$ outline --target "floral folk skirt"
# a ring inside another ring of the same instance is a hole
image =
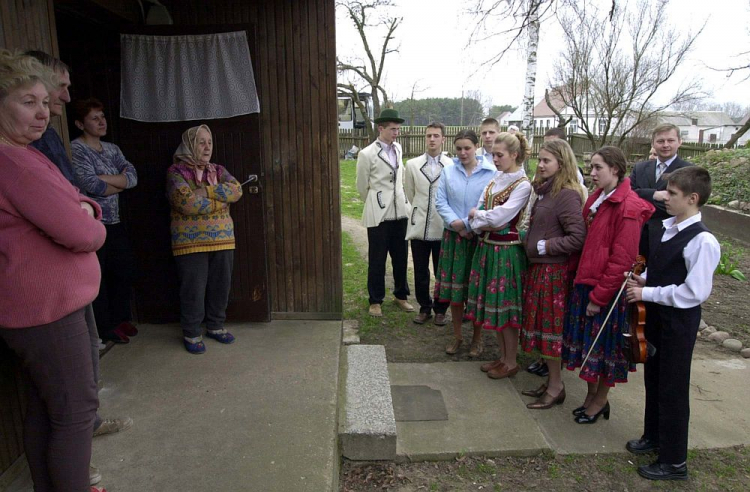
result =
[[[635,365],[628,362],[623,347],[623,333],[628,333],[628,304],[623,294],[611,315],[585,366],[578,375],[587,382],[596,383],[599,378],[612,388],[617,383],[627,383],[628,372],[635,372]],[[589,302],[589,293],[593,290],[591,286],[576,284],[571,292],[568,311],[564,327],[562,358],[568,369],[573,370],[581,366],[612,304],[602,307],[600,313],[592,317],[586,316],[586,308]]]
[[[543,358],[559,360],[562,352],[563,338],[563,329],[570,285],[568,268],[567,264],[551,264],[537,263],[530,266],[524,279],[523,294],[523,324],[520,334],[520,341],[522,349],[527,352],[539,352]]]
[[[522,312],[522,281],[526,266],[526,256],[522,245],[503,246],[490,244],[480,241],[471,266],[471,274],[469,278],[469,290],[467,308],[467,317],[477,326],[490,330],[500,331],[506,328],[521,328]]]
[[[438,274],[434,289],[434,298],[441,302],[449,302],[455,305],[463,305],[467,298],[469,273],[472,259],[477,245],[477,238],[467,239],[463,238],[456,232],[444,228],[438,267]]]

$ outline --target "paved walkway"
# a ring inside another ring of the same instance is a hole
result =
[[[336,420],[341,322],[277,321],[271,323],[228,326],[238,339],[234,345],[223,346],[212,340],[206,340],[207,354],[200,356],[189,355],[182,346],[178,327],[163,325],[140,325],[141,332],[128,346],[116,346],[102,360],[103,389],[100,393],[102,417],[129,415],[135,420],[133,428],[120,434],[95,438],[93,449],[93,463],[101,469],[103,486],[110,492],[177,491],[296,491],[325,492],[338,487],[338,461]],[[10,490],[20,492],[31,491],[28,477],[19,479]]]
[[[509,380],[491,380],[479,371],[479,362],[448,362],[428,364],[389,363],[391,385],[426,385],[442,392],[449,416],[449,421],[421,422],[397,422],[397,453],[400,459],[409,460],[447,459],[460,454],[501,455],[528,455],[547,450],[562,454],[574,453],[583,454],[623,452],[627,440],[639,437],[642,431],[644,396],[642,372],[631,373],[629,383],[617,386],[610,392],[611,418],[591,425],[580,425],[573,422],[572,411],[584,401],[587,385],[569,370],[563,372],[567,396],[565,403],[548,410],[527,410],[525,404],[534,399],[520,395],[520,390],[537,388],[543,379],[524,372]],[[694,357],[691,386],[690,448],[711,448],[750,444],[750,392],[746,390],[750,374],[750,360],[708,349],[706,358]]]

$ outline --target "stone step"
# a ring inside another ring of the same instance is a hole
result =
[[[351,345],[345,347],[345,388],[343,412],[339,436],[342,455],[351,460],[392,460],[396,458],[397,436],[388,369],[384,347],[379,345]]]

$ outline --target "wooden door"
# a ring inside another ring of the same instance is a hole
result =
[[[263,192],[264,171],[262,167],[259,116],[252,114],[225,119],[161,123],[146,123],[120,118],[120,145],[125,155],[135,166],[139,175],[139,185],[127,193],[125,211],[139,270],[135,286],[135,306],[139,322],[173,322],[179,320],[178,286],[175,263],[171,253],[169,230],[169,205],[166,198],[166,171],[172,162],[172,156],[181,141],[181,135],[186,129],[204,123],[211,128],[214,144],[213,162],[223,165],[241,182],[247,180],[249,175],[259,176],[257,182],[243,188],[243,196],[238,203],[231,205],[231,214],[234,220],[236,243],[232,284],[228,312],[228,321],[270,321],[270,313],[267,283],[265,220]],[[128,30],[132,34],[173,35],[202,34],[246,30],[256,75],[260,70],[252,25],[236,26],[151,26]]]

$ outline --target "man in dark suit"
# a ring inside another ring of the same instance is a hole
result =
[[[693,164],[678,158],[677,152],[682,142],[679,129],[675,124],[659,124],[652,133],[652,145],[656,152],[656,159],[639,163],[634,166],[630,177],[632,189],[643,199],[654,205],[656,210],[650,219],[644,226],[641,236],[639,251],[643,254],[647,251],[649,235],[661,237],[662,221],[670,217],[665,208],[664,203],[667,182],[666,175],[679,169]]]

